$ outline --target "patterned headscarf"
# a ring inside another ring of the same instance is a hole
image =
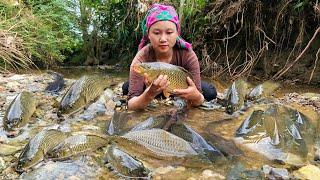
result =
[[[148,11],[145,18],[142,23],[143,38],[142,38],[140,43],[139,46],[139,50],[141,49],[149,42],[148,33],[149,28],[155,23],[159,21],[170,21],[176,24],[178,35],[179,35],[176,40],[176,44],[179,48],[186,49],[192,49],[192,48],[191,44],[187,42],[183,39],[180,37],[181,29],[178,15],[174,8],[175,7],[159,4],[153,4],[149,10]]]

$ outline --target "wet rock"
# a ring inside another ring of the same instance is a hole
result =
[[[259,170],[246,170],[243,164],[239,163],[238,163],[234,165],[233,165],[227,174],[226,179],[259,179],[263,179],[263,172]]]
[[[288,169],[278,168],[272,168],[271,172],[268,174],[272,175],[270,176],[275,178],[273,179],[285,179],[283,180],[288,179],[290,178],[289,173],[287,170]]]
[[[98,126],[90,125],[84,125],[82,128],[82,130],[89,130],[98,131],[100,128]]]
[[[17,81],[26,79],[26,75],[21,75],[15,74],[8,78],[9,81]]]
[[[171,166],[166,166],[168,167],[160,167],[155,170],[154,174],[160,174],[161,175],[166,174],[173,170],[175,168]]]
[[[317,100],[315,99],[320,99],[320,94],[316,93],[304,93],[302,94],[301,95],[301,96],[307,98],[308,99],[312,99]]]
[[[19,175],[14,169],[13,166],[8,166],[10,167],[5,167],[7,168],[3,170],[2,173],[2,178],[5,179],[18,179]]]
[[[305,166],[296,171],[293,172],[294,179],[295,178],[300,179],[304,179],[315,180],[319,179],[320,175],[320,171],[319,167],[312,165],[309,165]]]
[[[192,177],[190,177],[186,180],[196,180],[196,178]]]
[[[5,162],[15,162],[16,158],[14,157],[20,153],[18,153],[13,156],[4,156],[3,159]]]
[[[80,161],[68,162],[49,162],[43,166],[40,167],[35,170],[30,172],[24,173],[20,176],[20,179],[28,180],[28,179],[32,180],[43,179],[49,180],[62,179],[96,179],[99,173],[99,170],[94,167],[89,166],[88,164],[79,160]]]
[[[106,89],[104,92],[104,94],[100,96],[98,100],[89,106],[84,112],[84,113],[79,116],[82,119],[86,120],[90,120],[96,117],[96,116],[105,115],[113,115],[115,107],[116,107],[116,102],[113,101],[114,96],[115,96],[114,92],[110,89]]]
[[[263,165],[262,169],[263,173],[267,175],[268,174],[271,172],[272,168],[271,166],[267,165]]]
[[[263,172],[268,179],[290,179],[289,173],[287,169],[281,168],[274,168],[268,165],[264,165],[262,168]]]
[[[4,128],[0,128],[0,143],[8,143],[8,139],[4,130],[2,129]],[[0,122],[1,126],[3,124],[1,120]]]
[[[211,170],[207,170],[209,169],[203,171],[201,177],[200,175],[200,179],[205,179],[203,180],[209,179],[213,179],[217,180],[221,179],[225,179],[225,177],[218,173],[216,173]]]
[[[301,94],[295,93],[287,93],[289,94],[285,94],[284,98],[279,98],[279,100],[283,103],[289,104],[293,103],[297,103],[300,105],[304,106],[308,106],[312,108],[319,113],[320,113],[320,94],[316,93],[305,93]]]
[[[1,156],[0,158],[0,171],[4,170],[6,167],[5,162]]]

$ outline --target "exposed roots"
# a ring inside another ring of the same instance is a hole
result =
[[[296,64],[305,53],[310,46],[313,41],[317,36],[320,31],[320,27],[318,27],[318,28],[313,35],[313,36],[310,40],[307,45],[297,58],[291,63],[286,67],[284,68],[276,74],[276,75],[272,78],[276,80],[278,79],[284,74],[293,66]],[[319,49],[316,56],[318,57]],[[317,57],[316,60],[317,62]]]
[[[319,1],[302,4],[298,2],[290,0],[286,0],[274,2],[269,2],[254,0],[255,1],[231,0],[219,0],[208,5],[206,17],[210,17],[203,33],[208,39],[205,38],[195,43],[201,47],[203,72],[210,76],[219,77],[224,74],[232,79],[245,78],[257,73],[263,68],[265,78],[279,79],[291,68],[297,63],[301,55],[307,50],[302,48],[307,42],[308,35],[313,33],[320,21],[319,14]],[[309,64],[314,64],[310,77],[310,82],[316,70],[319,50],[316,55],[317,59]],[[300,54],[294,61],[291,57],[295,57]],[[306,48],[310,46],[309,42]],[[309,58],[306,62],[310,62]]]

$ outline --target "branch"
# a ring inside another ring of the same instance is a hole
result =
[[[313,36],[310,41],[309,41],[307,45],[297,58],[284,70],[276,77],[274,77],[272,78],[276,80],[278,79],[289,70],[292,66],[296,64],[301,57],[303,56],[306,51],[310,46],[313,41],[316,37],[317,35],[320,31],[320,27],[318,27],[318,28],[315,32]]]
[[[227,37],[220,39],[214,39],[217,40],[222,40],[223,41],[228,40],[233,38],[238,34],[239,34],[243,26],[243,22],[244,10],[242,11],[241,24],[241,25],[237,32],[233,35],[229,37]]]
[[[315,70],[316,68],[317,63],[319,56],[318,56],[320,52],[320,48],[319,48],[316,54],[316,57],[313,69],[308,82],[310,84],[311,81]]]

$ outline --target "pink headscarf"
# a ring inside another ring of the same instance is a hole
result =
[[[178,15],[174,7],[160,4],[153,4],[150,9],[149,9],[145,18],[142,23],[143,38],[142,38],[140,43],[139,46],[139,50],[141,49],[149,42],[148,33],[149,28],[155,23],[159,21],[170,21],[176,24],[177,30],[179,35],[176,40],[176,44],[179,48],[186,49],[192,49],[192,45],[180,37],[181,29]]]

